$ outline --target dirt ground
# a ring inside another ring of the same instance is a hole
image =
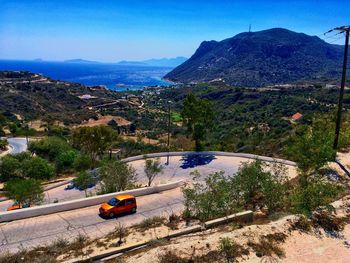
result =
[[[126,126],[131,124],[131,122],[119,116],[114,116],[110,115],[102,116],[100,115],[98,119],[98,120],[93,119],[89,119],[89,121],[86,121],[84,122],[80,125],[78,126],[89,126],[89,127],[101,125],[106,125],[112,120],[114,120],[117,124],[119,126]]]
[[[177,238],[171,241],[167,245],[161,246],[151,249],[146,252],[124,257],[123,260],[128,263],[136,262],[140,263],[157,262],[155,259],[160,257],[168,251],[172,251],[183,257],[188,258],[192,255],[198,255],[205,254],[213,250],[218,249],[218,245],[220,238],[229,237],[239,244],[249,249],[250,255],[239,258],[239,262],[249,262],[253,263],[268,262],[278,262],[293,263],[297,262],[310,263],[328,263],[332,262],[337,263],[341,263],[350,262],[350,226],[346,225],[344,229],[340,235],[336,237],[327,233],[322,230],[313,230],[309,233],[301,232],[297,230],[290,230],[292,222],[296,220],[298,216],[290,215],[276,221],[266,224],[246,226],[240,229],[234,230],[229,226],[214,229]],[[276,233],[283,233],[287,235],[285,242],[281,242],[279,245],[285,256],[277,257],[259,257],[252,249],[247,247],[247,243],[252,241],[257,243],[261,236]],[[334,203],[338,216],[350,216],[350,196],[346,196],[341,200]]]

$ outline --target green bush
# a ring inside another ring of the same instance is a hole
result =
[[[122,191],[135,187],[136,179],[136,173],[134,168],[130,166],[126,163],[119,161],[112,161],[104,164],[99,170],[99,174],[101,178],[101,187],[100,192],[101,194]]]
[[[5,150],[6,150],[8,145],[8,141],[5,139],[0,139],[0,150],[4,151]],[[0,135],[1,137],[1,133]]]
[[[47,159],[51,161],[55,161],[59,155],[63,152],[66,152],[72,150],[71,146],[63,139],[58,137],[48,137],[44,139],[37,141],[31,141],[28,146],[28,150],[33,153],[43,158]]]
[[[194,180],[193,187],[186,187],[182,189],[185,200],[185,209],[187,217],[197,218],[202,221],[222,216],[225,216],[240,209],[240,208],[237,202],[237,197],[234,192],[232,192],[232,177],[225,177],[223,172],[218,172],[210,174],[205,178],[203,183],[200,179],[201,176],[197,170],[191,174],[194,175]]]
[[[91,173],[85,172],[87,171],[81,171],[78,176],[73,180],[74,185],[76,185],[80,190],[84,190],[85,192],[85,196],[87,196],[86,189],[90,186],[95,182],[93,177],[92,177]]]
[[[44,191],[40,181],[32,179],[13,179],[4,184],[4,188],[5,194],[8,198],[13,200],[17,202],[18,204],[22,205],[26,204],[28,205],[41,203],[44,197]]]
[[[88,155],[80,154],[74,159],[73,166],[75,170],[80,171],[87,170],[91,168],[92,166],[92,162],[89,156]]]
[[[55,173],[54,167],[50,164],[45,159],[38,157],[33,157],[33,158],[26,160],[25,159],[22,163],[22,172],[24,177],[40,180],[46,180],[51,179],[54,175],[54,171]]]
[[[76,151],[72,150],[67,150],[69,151],[64,151],[59,154],[56,159],[56,166],[58,171],[62,171],[67,170],[73,168],[73,165],[77,157],[77,155]]]
[[[16,176],[20,176],[21,172],[20,167],[21,169],[21,164],[19,160],[17,160],[14,156],[10,155],[6,155],[8,156],[3,157],[0,162],[0,179],[2,182],[7,181],[16,177]]]
[[[343,189],[343,187],[339,185],[325,181],[319,176],[308,177],[304,175],[300,176],[298,184],[291,196],[291,204],[293,212],[303,214],[309,217],[315,209],[322,206],[328,206],[330,202],[334,200]]]

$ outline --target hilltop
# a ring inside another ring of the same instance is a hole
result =
[[[327,43],[316,36],[310,36],[302,33],[298,33],[282,28],[275,28],[256,32],[249,32],[241,33],[233,37],[220,41],[206,41],[202,42],[194,54],[185,62],[166,75],[165,78],[172,81],[185,83],[194,82],[206,82],[214,80],[220,80],[234,86],[263,86],[271,84],[277,84],[293,82],[301,80],[312,80],[325,78],[332,79],[339,78],[342,63],[343,47],[339,45],[334,45]]]

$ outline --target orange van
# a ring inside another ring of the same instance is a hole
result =
[[[136,200],[135,196],[128,194],[120,194],[112,198],[107,202],[102,204],[99,209],[100,215],[108,217],[114,217],[121,214],[128,213],[135,213],[137,208]]]

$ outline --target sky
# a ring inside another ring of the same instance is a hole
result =
[[[324,38],[323,33],[334,27],[350,24],[350,6],[347,1],[338,0],[301,0],[293,1],[281,0],[259,1],[253,0],[235,1],[215,0],[207,1],[189,0],[185,1],[179,0],[98,0],[0,0],[0,59],[23,59],[28,60],[40,58],[46,60],[61,60],[78,58],[97,61],[114,62],[121,60],[139,60],[155,58],[183,56],[190,57],[203,40],[221,40],[249,30],[250,23],[253,32],[275,27],[281,27],[296,31],[319,36],[329,42],[336,44],[343,44],[344,40],[343,36],[332,33]]]

